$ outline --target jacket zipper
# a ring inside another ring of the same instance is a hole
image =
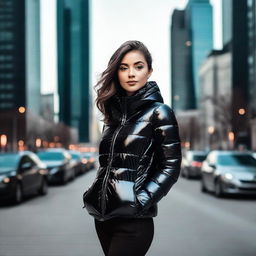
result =
[[[126,102],[124,102],[124,112],[122,116],[121,124],[120,125],[115,131],[112,142],[111,141],[110,152],[111,153],[109,163],[106,172],[103,182],[102,187],[101,203],[102,215],[102,219],[103,221],[106,209],[106,197],[107,183],[109,178],[110,172],[110,168],[112,164],[113,158],[113,152],[115,141],[122,127],[126,121]]]

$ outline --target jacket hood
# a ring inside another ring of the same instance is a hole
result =
[[[127,116],[127,118],[132,115],[138,111],[142,110],[146,105],[151,104],[155,102],[159,102],[162,103],[164,102],[159,88],[156,82],[152,81],[149,81],[141,88],[137,90],[132,96],[122,95],[122,93],[118,92],[111,98],[110,103],[109,105],[110,109],[111,120],[119,122],[121,118],[123,113],[126,112]]]

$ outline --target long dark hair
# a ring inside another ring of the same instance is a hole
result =
[[[148,69],[151,70],[152,68],[152,58],[150,53],[147,48],[143,43],[139,41],[131,40],[132,41],[127,41],[120,46],[115,52],[110,59],[107,69],[102,73],[100,79],[94,87],[97,93],[97,97],[95,101],[98,108],[102,113],[104,117],[103,121],[107,123],[109,120],[109,116],[107,104],[108,104],[110,98],[117,93],[117,90],[123,91],[121,87],[118,80],[118,75],[117,73],[121,62],[124,56],[129,52],[133,50],[137,50],[141,52],[144,56],[148,66]]]

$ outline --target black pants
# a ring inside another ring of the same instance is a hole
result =
[[[102,248],[104,252],[105,256],[144,256],[148,250],[151,244],[153,238],[154,232],[154,224],[152,218],[136,218],[132,219],[122,218],[114,218],[109,220],[102,222],[95,220],[95,225],[97,234],[99,238]]]

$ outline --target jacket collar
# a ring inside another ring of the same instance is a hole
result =
[[[163,103],[163,99],[161,95],[160,90],[156,82],[152,81],[148,81],[143,87],[138,90],[132,95],[131,96],[123,95],[122,93],[118,92],[111,98],[109,106],[110,106],[110,110],[111,120],[115,122],[115,121],[119,122],[122,116],[124,112],[125,114],[126,112],[126,118],[128,118],[132,115],[138,111],[142,110],[146,105],[151,104],[155,102],[159,102]]]

